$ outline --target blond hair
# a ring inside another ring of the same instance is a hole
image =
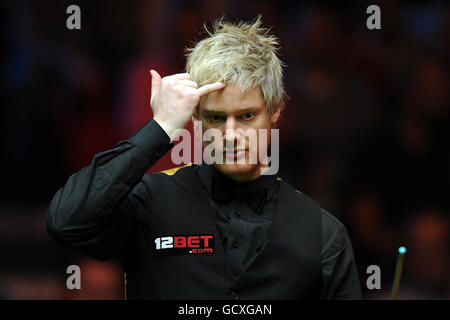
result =
[[[274,36],[269,34],[269,29],[263,28],[260,14],[253,23],[240,22],[236,24],[224,22],[222,17],[215,21],[211,32],[204,24],[208,37],[198,42],[195,47],[186,49],[187,55],[186,71],[190,74],[192,80],[198,83],[199,87],[206,84],[218,81],[238,85],[244,93],[249,88],[260,88],[264,98],[269,114],[273,113],[279,104],[283,109],[286,97],[282,79],[284,63],[277,57],[278,45],[278,39]]]

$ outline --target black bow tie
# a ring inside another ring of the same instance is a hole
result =
[[[267,193],[267,187],[262,185],[254,184],[250,182],[248,183],[220,183],[219,181],[215,180],[213,184],[213,190],[214,200],[218,202],[228,202],[234,199],[240,199],[246,202],[255,212],[259,214],[263,206],[266,199]]]

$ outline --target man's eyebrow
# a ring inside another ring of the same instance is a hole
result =
[[[241,109],[235,111],[235,113],[242,113],[251,111],[255,111],[259,109],[259,107],[255,106],[248,106],[250,107],[245,107]],[[227,113],[227,112],[223,110],[219,110],[209,109],[208,110],[204,109],[203,112],[203,113],[212,114],[223,114]]]
[[[225,112],[218,110],[217,110],[203,110],[203,113],[212,114],[221,114]]]
[[[250,107],[246,107],[238,111],[241,112],[255,111],[261,108],[257,106],[248,106]]]

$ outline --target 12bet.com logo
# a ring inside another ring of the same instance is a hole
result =
[[[214,247],[214,235],[210,234],[206,234],[202,235],[176,235],[164,236],[155,238],[154,243],[155,244],[154,251],[157,256],[165,255],[193,254],[212,254],[215,252]]]

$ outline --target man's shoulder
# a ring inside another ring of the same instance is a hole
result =
[[[346,229],[343,223],[336,217],[326,210],[322,208],[321,213],[322,224],[325,231],[333,231],[337,232],[338,231],[342,232]]]
[[[188,170],[192,170],[193,168],[192,163],[190,163],[185,165],[177,167],[176,167],[161,171],[157,172],[157,174],[162,174],[163,177],[170,176],[174,176],[174,175],[187,169]]]
[[[336,217],[330,213],[326,210],[322,208],[321,220],[322,230],[322,246],[328,249],[324,251],[334,252],[338,252],[346,248],[350,242],[348,235],[347,230],[344,224]]]
[[[313,207],[317,209],[321,209],[321,207],[320,203],[311,197],[289,183],[282,179],[278,177],[277,178],[277,179],[282,187],[280,190],[284,190],[285,193],[289,193],[291,198],[294,198],[301,201],[306,204],[312,208]]]
[[[148,180],[148,182],[153,180],[160,181],[167,180],[165,181],[170,181],[180,177],[187,170],[191,171],[192,170],[194,166],[190,163],[185,165],[164,170],[145,174],[143,178],[147,183]]]
[[[280,178],[277,178],[282,184],[289,187],[285,189],[290,189],[292,195],[305,201],[312,205],[320,207],[321,219],[322,229],[322,233],[330,237],[335,237],[344,232],[346,232],[346,229],[342,222],[336,217],[322,207],[320,203],[312,197],[306,194],[302,191]]]
[[[142,180],[143,184],[147,186],[147,188],[153,191],[165,192],[169,188],[168,192],[179,187],[189,192],[198,193],[198,182],[195,175],[194,171],[196,166],[190,163],[185,165],[168,169],[162,171],[145,174]]]

